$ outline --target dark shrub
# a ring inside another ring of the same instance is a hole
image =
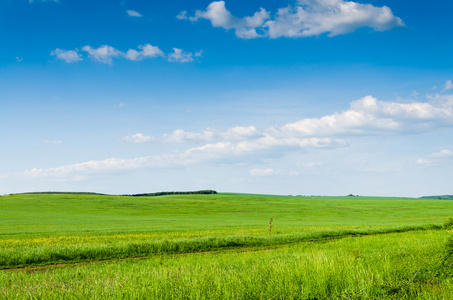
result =
[[[449,276],[453,276],[453,234],[448,240],[446,246],[443,260],[442,264],[444,272],[445,275]]]
[[[450,217],[444,222],[443,226],[443,230],[444,229],[448,230],[453,229],[453,218],[451,217]]]

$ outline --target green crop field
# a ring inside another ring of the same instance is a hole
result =
[[[431,200],[410,198],[281,196],[224,193],[207,195],[175,195],[148,197],[64,194],[21,194],[0,196],[0,299],[116,299],[409,299],[453,299],[453,245],[449,248],[447,242],[453,233],[442,226],[449,216],[453,216],[453,202],[446,200]],[[272,217],[272,227],[269,233],[269,222]]]

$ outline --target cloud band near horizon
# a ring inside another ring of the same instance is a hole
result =
[[[180,166],[209,161],[221,161],[227,159],[233,159],[240,161],[259,154],[264,156],[268,153],[277,151],[282,156],[284,151],[317,149],[333,149],[348,146],[348,139],[372,135],[407,134],[436,130],[440,128],[453,126],[453,95],[435,95],[427,102],[420,102],[404,103],[380,101],[370,95],[351,102],[348,110],[317,118],[304,119],[281,126],[258,130],[255,126],[243,127],[234,127],[224,131],[211,129],[207,129],[200,133],[189,132],[179,129],[170,134],[165,134],[160,138],[147,136],[142,133],[123,138],[123,141],[139,143],[151,141],[156,142],[179,143],[184,142],[201,143],[201,145],[191,147],[184,151],[178,153],[139,157],[130,159],[110,158],[103,160],[85,162],[45,169],[34,168],[21,173],[10,174],[2,176],[49,177],[64,177],[73,174],[92,174],[122,170],[130,170],[142,168],[160,168],[172,166]],[[445,149],[431,157],[438,159],[451,156],[451,150]],[[420,165],[429,161],[421,159],[415,162]]]

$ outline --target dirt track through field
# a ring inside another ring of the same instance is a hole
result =
[[[70,262],[42,265],[20,267],[8,268],[0,269],[0,271],[16,271],[21,270],[26,271],[30,273],[41,272],[45,272],[51,269],[59,267],[67,267],[86,264],[100,263],[105,262],[119,261],[132,260],[149,259],[155,257],[175,257],[194,254],[218,254],[226,252],[237,252],[244,253],[246,252],[271,251],[279,249],[289,245],[304,243],[326,243],[331,241],[341,239],[345,237],[340,238],[333,238],[321,240],[305,241],[301,242],[285,243],[277,245],[236,248],[221,249],[206,251],[194,252],[180,253],[176,253],[163,255],[159,255],[153,254],[144,256],[132,257],[116,258],[96,260],[84,261]]]
[[[114,258],[110,258],[95,260],[76,261],[70,262],[72,261],[51,264],[30,266],[15,267],[0,269],[2,271],[26,270],[30,272],[35,272],[44,271],[51,268],[58,267],[62,267],[81,264],[87,264],[100,262],[119,261],[139,259],[145,259],[153,257],[174,257],[192,254],[202,254],[211,253],[213,254],[227,252],[241,252],[264,251],[269,251],[291,245],[305,243],[324,243],[349,237],[356,238],[366,236],[400,233],[410,231],[427,230],[425,229],[420,229],[408,228],[405,230],[401,230],[390,232],[380,232],[366,233],[348,234],[339,236],[316,238],[311,240],[288,242],[283,242],[279,244],[257,246],[237,247],[228,247],[219,249],[202,251],[197,251],[181,253],[155,254],[150,254],[141,256]],[[437,229],[441,228],[439,225]]]

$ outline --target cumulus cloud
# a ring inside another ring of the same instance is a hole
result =
[[[143,143],[148,142],[153,140],[154,139],[150,136],[143,135],[142,133],[136,133],[136,134],[129,136],[123,137],[123,140],[126,141],[136,143]]]
[[[350,33],[362,27],[368,27],[378,31],[384,31],[404,26],[403,21],[394,15],[388,6],[376,7],[370,4],[361,4],[356,2],[341,0],[299,0],[296,5],[280,8],[272,19],[269,12],[262,8],[251,16],[240,18],[234,16],[226,9],[224,1],[214,1],[204,10],[197,10],[193,16],[187,17],[187,11],[181,12],[177,17],[178,19],[196,21],[203,19],[209,20],[213,27],[220,27],[227,30],[232,29],[239,38],[248,39],[262,37],[277,38],[282,37],[297,38],[322,35],[326,33],[330,36]]]
[[[170,134],[164,134],[164,138],[166,141],[173,142],[182,142],[205,141],[212,140],[214,136],[214,132],[213,132],[209,129],[203,131],[203,132],[199,133],[191,132],[187,132],[181,129],[177,129]]]
[[[380,101],[374,97],[367,96],[351,102],[349,109],[319,118],[307,118],[278,127],[273,127],[262,130],[258,130],[255,126],[243,127],[239,126],[224,130],[206,129],[201,132],[189,132],[179,129],[163,136],[164,140],[170,142],[198,142],[219,141],[228,142],[246,140],[249,145],[267,143],[278,145],[295,145],[305,138],[316,138],[320,141],[325,137],[331,138],[348,136],[363,135],[392,134],[412,132],[421,132],[447,126],[453,126],[453,95],[437,95],[428,102],[419,102],[405,103]]]
[[[88,53],[89,57],[98,62],[107,64],[111,64],[112,62],[112,58],[120,57],[118,56],[122,55],[122,52],[108,45],[104,45],[97,48],[96,49],[91,47],[87,45],[82,48],[82,50]]]
[[[428,165],[432,163],[432,161],[427,159],[420,158],[416,160],[416,163],[419,165]]]
[[[237,126],[226,130],[215,130],[210,128],[204,129],[201,133],[191,132],[187,132],[181,129],[176,129],[173,133],[169,134],[164,134],[164,140],[171,142],[195,142],[202,141],[223,140],[239,140],[244,139],[248,137],[257,136],[261,135],[255,127],[256,126],[252,126],[246,127]]]
[[[345,137],[368,135],[403,134],[426,131],[448,126],[453,126],[453,95],[436,95],[431,97],[429,102],[420,102],[404,103],[380,101],[370,95],[352,102],[347,110],[318,118],[309,118],[275,127],[259,130],[253,126],[245,127],[238,126],[225,130],[216,130],[209,128],[201,132],[189,132],[179,129],[158,139],[138,133],[123,139],[127,141],[139,143],[153,140],[171,142],[188,142],[201,143],[184,151],[156,156],[148,156],[129,159],[110,158],[102,161],[92,161],[46,169],[32,169],[25,172],[21,176],[29,176],[59,177],[74,173],[96,173],[108,171],[143,168],[178,166],[202,162],[247,159],[275,153],[282,155],[287,151],[317,149],[333,149],[349,145]],[[453,151],[446,148],[415,161],[420,165],[429,165],[453,157]],[[298,165],[304,167],[315,167],[321,164],[314,162],[308,162]],[[267,172],[258,170],[253,173]],[[280,174],[292,175],[289,172]]]
[[[446,149],[444,149],[440,151],[432,154],[430,155],[437,158],[443,158],[453,156],[453,151]]]
[[[226,9],[224,1],[216,1],[208,5],[207,9],[203,11],[199,10],[196,11],[194,16],[187,18],[192,21],[197,21],[200,19],[206,19],[210,21],[213,27],[220,27],[226,29],[234,29],[238,37],[246,39],[254,38],[262,36],[257,32],[257,28],[262,27],[267,19],[268,20],[270,16],[269,12],[262,8],[252,16],[242,18],[238,18],[234,16]],[[185,14],[181,15],[185,17]],[[181,16],[180,19],[184,19]]]
[[[142,16],[139,12],[132,10],[126,10],[127,14],[132,17],[142,17]]]
[[[387,6],[380,7],[376,7],[370,4],[362,4],[350,1],[338,0],[299,0],[299,4],[293,8],[289,7],[279,9],[276,18],[266,24],[269,30],[269,35],[271,38],[284,37],[302,37],[315,36],[326,33],[330,36],[342,34],[350,33],[362,27],[370,27],[377,31],[384,31],[404,26],[402,20],[394,15]]]
[[[304,162],[302,163],[298,163],[295,165],[306,168],[311,168],[318,167],[324,165],[320,162]]]
[[[204,52],[203,50],[198,50],[200,51],[196,51],[194,54],[195,57],[202,57]]]
[[[147,58],[166,57],[168,61],[173,62],[185,63],[194,61],[194,58],[202,57],[204,51],[200,50],[194,53],[190,52],[185,52],[181,49],[177,48],[173,48],[173,51],[167,55],[157,46],[149,44],[139,45],[138,50],[134,49],[129,49],[126,53],[108,45],[103,45],[97,48],[87,45],[82,48],[82,52],[86,52],[91,59],[98,62],[108,64],[112,64],[114,58],[123,58],[132,61],[140,61]],[[56,48],[58,49],[51,52],[51,55],[68,63],[76,62],[82,60],[82,55],[78,53],[79,49],[71,50],[65,50]]]
[[[163,140],[169,142],[210,142],[205,145],[191,149],[190,151],[205,150],[228,153],[237,153],[247,151],[259,150],[274,147],[336,147],[346,145],[345,137],[365,135],[383,135],[422,132],[448,126],[453,126],[453,95],[438,95],[427,102],[419,102],[405,103],[380,101],[372,96],[367,96],[351,102],[349,109],[319,118],[308,118],[285,124],[279,127],[273,127],[260,130],[253,126],[245,127],[235,127],[225,130],[206,129],[201,132],[189,132],[179,129],[163,136]]]
[[[68,165],[61,166],[53,168],[43,169],[35,168],[25,171],[22,175],[26,177],[63,177],[73,173],[80,173],[84,174],[91,173],[100,173],[108,171],[113,171],[135,169],[143,167],[156,165],[156,160],[151,156],[149,157],[141,157],[130,159],[109,158],[104,160],[94,160],[86,162]]]
[[[150,45],[151,44],[147,44],[145,45],[137,47],[141,50],[139,51],[133,49],[129,49],[124,55],[128,60],[137,61],[141,60],[145,58],[149,58],[161,56],[161,57],[165,56],[165,55],[162,50],[159,49],[159,47]]]
[[[230,142],[219,142],[191,148],[185,151],[179,153],[156,156],[147,156],[130,159],[110,158],[103,160],[97,160],[45,169],[35,168],[26,171],[20,174],[15,174],[15,176],[35,177],[46,177],[59,178],[71,176],[75,174],[96,174],[115,171],[131,170],[143,168],[159,168],[173,166],[182,166],[201,162],[210,161],[253,154],[255,151],[264,150],[279,146],[284,146],[308,148],[323,148],[331,146],[338,141],[325,138],[321,139],[314,138],[304,139],[288,139],[278,140],[266,137],[254,141]]]
[[[75,50],[67,50],[56,48],[58,49],[53,50],[50,55],[52,56],[56,56],[57,58],[66,62],[69,63],[77,62],[82,60],[81,55],[79,54],[77,49]]]
[[[371,96],[367,96],[352,102],[348,110],[319,118],[305,119],[285,125],[276,132],[279,134],[293,136],[328,136],[342,134],[369,134],[421,131],[431,129],[438,126],[453,125],[453,96],[447,96],[442,99],[438,98],[432,102],[420,102],[406,103],[388,102],[380,101]]]
[[[453,84],[451,80],[449,80],[445,82],[444,86],[443,91],[447,91],[448,90],[453,89]]]
[[[256,154],[278,148],[296,148],[300,149],[317,148],[325,148],[340,147],[346,145],[346,142],[340,139],[322,138],[278,138],[267,135],[256,139],[254,139],[237,142],[228,141],[205,144],[206,145],[191,148],[184,153],[184,157],[192,159],[201,157],[204,160],[209,160],[222,159],[228,157]]]
[[[452,151],[448,149],[443,149],[438,152],[432,153],[426,157],[424,158],[419,158],[416,160],[416,164],[424,166],[429,166],[437,164],[443,161],[448,158],[453,157],[453,151]]]
[[[96,49],[91,48],[90,46],[86,46],[81,49],[86,51],[93,60],[103,63],[110,64],[112,63],[112,58],[124,57],[125,58],[132,61],[138,61],[147,58],[162,56],[166,56],[165,55],[162,50],[159,49],[159,47],[148,44],[138,46],[140,52],[134,49],[130,49],[125,53],[107,45],[102,46]]]
[[[169,54],[168,55],[168,61],[171,62],[176,62],[183,63],[190,62],[194,61],[194,57],[193,53],[189,52],[184,52],[183,49],[175,48],[173,48],[173,52]]]
[[[177,19],[182,20],[186,20],[188,19],[187,12],[188,11],[181,11],[176,17]]]

